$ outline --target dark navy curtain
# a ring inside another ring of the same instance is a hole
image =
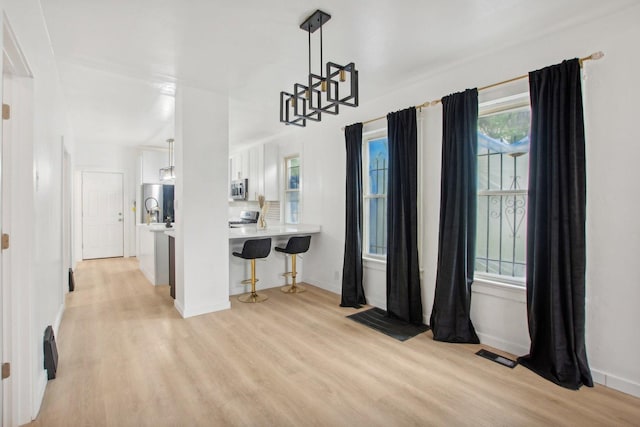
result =
[[[423,320],[418,258],[417,239],[417,130],[415,106],[407,109],[387,115],[388,126],[389,176],[387,194],[387,311],[388,315],[415,324],[422,324]]]
[[[434,300],[430,323],[435,340],[456,343],[480,343],[470,318],[471,288],[474,273],[477,203],[477,143],[478,93],[477,89],[469,89],[464,92],[453,94],[443,98],[443,130],[440,217],[436,284]]]
[[[362,123],[358,123],[345,127],[346,158],[346,201],[344,257],[343,266],[341,306],[358,308],[366,303],[363,285],[362,240],[362,209],[363,199],[362,176]]]
[[[530,354],[519,359],[520,363],[547,379],[567,388],[578,389],[581,385],[594,386],[588,364],[585,343],[585,221],[586,197],[585,145],[579,60],[575,59],[529,73],[532,118],[531,133],[527,230],[527,301],[529,332],[531,339]]]

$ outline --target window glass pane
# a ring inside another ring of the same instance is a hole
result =
[[[378,255],[386,255],[387,234],[386,219],[386,198],[374,198],[368,199],[369,203],[369,218],[368,231],[369,235],[368,244],[368,253]]]
[[[485,193],[478,196],[476,250],[476,271],[524,279],[526,268],[526,208],[528,180],[528,165],[530,112],[529,108],[517,108],[480,117],[478,121],[478,190]],[[517,194],[505,194],[500,192],[516,190],[524,192]]]
[[[299,157],[287,159],[287,163],[286,167],[287,171],[286,188],[289,189],[299,189],[299,176],[300,172]]]
[[[487,197],[487,201],[489,209],[488,214],[487,228],[488,230],[487,255],[488,259],[491,260],[498,261],[500,256],[501,231],[500,227],[501,225],[501,219],[500,217],[502,197],[500,196],[482,196]],[[499,271],[492,271],[497,274]]]
[[[488,178],[489,174],[489,156],[486,154],[482,154],[478,156],[478,190],[488,190],[489,188]]]
[[[369,194],[386,194],[387,189],[388,169],[388,152],[387,137],[373,140],[368,142],[368,152],[369,164],[367,169],[369,177]]]
[[[488,188],[491,190],[501,190],[502,172],[502,155],[492,152],[488,157],[489,167],[488,179],[489,183]]]
[[[476,248],[476,271],[481,272],[486,272],[487,263],[486,262],[488,255],[488,224],[488,197],[479,197],[478,201],[477,210]],[[482,260],[481,264],[477,263]]]
[[[298,224],[299,192],[297,191],[291,191],[289,192],[285,192],[285,222],[291,224]]]
[[[364,207],[366,215],[364,217],[364,249],[366,254],[381,256],[386,256],[387,232],[387,204],[386,197],[388,182],[388,145],[387,136],[370,139],[366,141],[364,146],[363,165],[365,190]]]
[[[526,108],[498,113],[480,117],[478,121],[478,130],[479,174],[478,179],[480,189],[503,190],[527,188],[530,114],[530,110]]]

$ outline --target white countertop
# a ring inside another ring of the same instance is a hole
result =
[[[265,229],[258,230],[256,226],[247,226],[229,229],[229,240],[237,239],[260,238],[292,235],[309,234],[313,234],[320,233],[321,229],[321,225],[305,224],[299,224],[295,225],[287,224],[280,224],[276,225],[270,225]],[[136,224],[142,229],[153,232],[164,232],[167,236],[175,237],[175,228],[166,228],[164,223],[154,223],[150,224]]]
[[[143,223],[141,224],[137,224],[138,227],[145,230],[153,232],[162,232],[170,230],[173,230],[173,228],[167,228],[164,223],[152,223],[148,225]]]
[[[288,224],[279,225],[268,225],[266,229],[259,230],[254,226],[248,226],[229,229],[229,239],[232,240],[237,239],[260,238],[282,236],[290,235],[311,234],[321,233],[321,225],[303,224],[298,224],[294,225]]]

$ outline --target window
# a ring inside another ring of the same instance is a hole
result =
[[[285,183],[285,223],[290,224],[295,224],[299,223],[299,212],[300,190],[300,161],[299,156],[292,156],[285,159],[286,180]]]
[[[363,144],[363,170],[364,222],[363,227],[365,256],[386,257],[387,235],[387,196],[388,170],[388,144],[386,135],[378,135],[365,140]]]
[[[528,177],[530,110],[528,103],[528,93],[502,100],[480,105],[480,116],[478,122],[478,186],[477,231],[475,270],[477,276],[489,276],[498,280],[523,285],[526,271],[526,220]]]

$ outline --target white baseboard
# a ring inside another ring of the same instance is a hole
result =
[[[183,318],[187,318],[210,313],[229,309],[231,308],[230,300],[219,304],[207,304],[193,307],[189,307],[187,310],[177,299],[174,302],[174,306]]]
[[[514,355],[519,356],[528,354],[529,350],[529,347],[521,344],[516,343],[476,331],[481,343],[499,350],[505,351]]]
[[[182,317],[184,318],[184,309],[182,305],[178,300],[179,299],[174,299],[174,306],[181,316]]]
[[[52,327],[54,331],[54,335],[58,337],[58,333],[62,318],[66,307],[64,303],[63,302],[60,306]]]
[[[591,370],[594,382],[636,397],[640,397],[640,384],[636,383],[632,381],[609,374],[596,369]]]
[[[36,381],[34,393],[34,401],[32,405],[32,410],[31,419],[34,420],[36,419],[41,407],[43,401],[46,388],[48,381],[47,375],[47,371],[43,369],[40,372]]]
[[[303,281],[317,287],[328,291],[341,296],[341,284],[329,283],[309,277]]]
[[[606,386],[606,381],[607,375],[602,372],[597,370],[591,369],[592,378],[595,383]]]

